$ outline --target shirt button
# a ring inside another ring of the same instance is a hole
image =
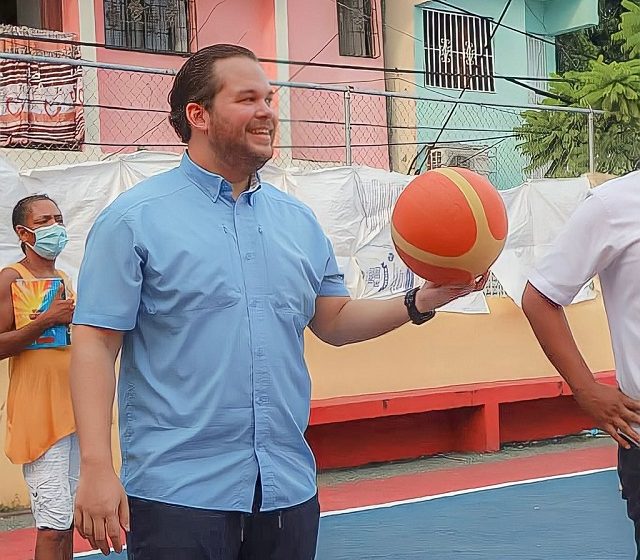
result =
[[[247,261],[251,260],[255,258],[255,253],[251,252],[247,253],[246,252],[245,258]]]
[[[265,352],[263,347],[258,347],[255,352],[257,356],[264,356]]]
[[[264,396],[259,396],[258,398],[257,396],[256,403],[259,405],[264,405],[268,403],[268,397]]]

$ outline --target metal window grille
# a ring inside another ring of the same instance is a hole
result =
[[[139,50],[157,52],[186,53],[189,49],[189,0],[104,0],[105,24],[105,43],[111,46]]]
[[[379,48],[378,44],[379,36],[377,29],[377,20],[374,0],[336,0],[338,17],[339,52],[343,56],[351,56],[373,58],[379,57]]]
[[[490,92],[495,91],[494,76],[494,61],[491,40],[491,28],[489,19],[429,9],[424,11],[423,17],[425,50],[425,85],[453,89],[466,89],[475,91]]]
[[[432,150],[428,153],[426,165],[427,170],[430,170],[442,167],[443,165],[442,151],[438,150]]]

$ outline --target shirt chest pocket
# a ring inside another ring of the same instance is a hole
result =
[[[267,258],[270,282],[274,289],[270,295],[273,307],[278,314],[291,315],[295,317],[295,322],[304,328],[315,312],[315,302],[322,279],[322,258],[313,247],[304,243],[305,239],[303,233],[298,231],[293,234],[281,235],[278,230],[270,235],[263,235],[264,250]]]
[[[204,309],[224,309],[238,304],[243,296],[240,260],[234,236],[230,229],[223,225],[217,225],[195,230],[185,245],[172,251],[156,251],[153,258],[146,263],[144,274],[145,279],[142,297],[143,308],[150,314],[173,314]]]

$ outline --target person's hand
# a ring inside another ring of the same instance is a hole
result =
[[[621,446],[627,449],[632,446],[618,433],[621,432],[640,445],[640,435],[632,428],[630,424],[640,424],[640,402],[630,398],[616,388],[593,381],[585,388],[574,390],[574,397],[581,408],[596,421],[597,425],[607,433]]]
[[[64,285],[61,285],[57,292],[48,309],[39,315],[38,318],[48,327],[52,327],[56,325],[69,325],[72,321],[73,315],[75,308],[75,301],[72,299],[63,299],[64,291]]]
[[[99,549],[105,555],[109,555],[111,545],[117,554],[123,550],[123,542],[121,530],[129,531],[129,511],[127,497],[120,481],[110,465],[103,468],[87,467],[83,465],[80,476],[76,498],[74,518],[74,524],[80,535],[88,541],[93,549]]]
[[[488,271],[468,284],[460,285],[440,285],[427,281],[416,294],[416,307],[422,314],[436,309],[470,293],[484,289],[490,273]]]

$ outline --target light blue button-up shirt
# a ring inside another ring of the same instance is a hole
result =
[[[74,323],[125,331],[118,390],[123,482],[128,495],[174,504],[220,510],[251,511],[256,478],[260,471],[263,495],[262,511],[291,507],[309,499],[316,493],[315,462],[303,435],[309,419],[311,385],[303,354],[303,331],[314,314],[316,296],[347,296],[347,292],[330,243],[309,208],[270,185],[258,182],[234,202],[229,182],[195,165],[186,154],[178,168],[146,180],[117,198],[100,216],[90,232],[80,273]]]

